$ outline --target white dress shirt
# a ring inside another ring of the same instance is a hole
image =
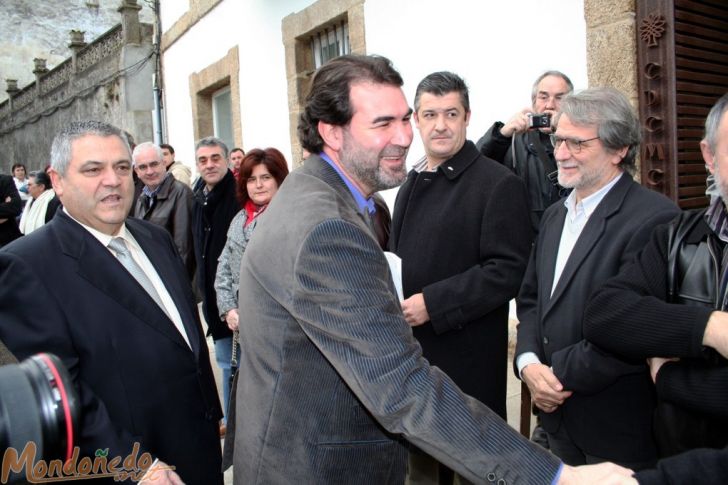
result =
[[[588,220],[606,195],[614,186],[621,177],[621,172],[604,186],[594,193],[578,202],[576,198],[576,191],[573,190],[564,202],[567,212],[559,244],[552,287],[549,292],[552,296],[562,274],[564,268]],[[516,357],[516,365],[521,378],[523,368],[530,364],[541,363],[536,353],[532,352],[524,352]]]
[[[113,236],[108,235],[82,223],[71,216],[64,207],[64,212],[77,222],[97,239],[116,258],[116,253],[107,247],[111,240],[116,237],[123,238],[134,260],[142,269],[148,278],[152,283],[160,298],[167,314],[190,348],[192,348],[190,342],[182,321],[181,316],[171,296],[162,281],[153,265],[131,233],[126,230],[125,224],[122,225],[117,235]]]

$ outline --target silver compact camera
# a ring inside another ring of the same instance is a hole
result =
[[[542,113],[538,114],[530,113],[528,116],[528,129],[534,129],[547,128],[551,127],[551,113]]]

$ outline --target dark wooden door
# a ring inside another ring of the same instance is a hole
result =
[[[641,175],[643,184],[665,194],[684,208],[705,207],[708,202],[705,192],[706,169],[700,153],[699,143],[703,136],[704,121],[710,108],[728,89],[728,0],[638,0],[637,7],[638,76],[640,115],[644,136],[641,154]]]

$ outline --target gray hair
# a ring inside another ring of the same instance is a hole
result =
[[[717,141],[717,136],[720,122],[723,116],[728,109],[728,92],[721,97],[711,109],[705,121],[705,134],[704,139],[708,145],[711,153],[715,154],[718,140]]]
[[[163,153],[161,147],[160,147],[152,142],[144,142],[134,147],[132,154],[132,158],[134,161],[134,165],[136,165],[136,159],[140,152],[150,149],[154,150],[157,160],[161,162],[163,158]]]
[[[35,184],[44,186],[44,190],[52,189],[52,185],[49,175],[44,171],[40,170],[38,171],[34,171],[29,174],[28,178],[31,179],[31,178],[35,180]]]
[[[567,94],[571,94],[574,89],[573,84],[569,77],[563,73],[559,71],[555,70],[550,70],[541,74],[535,81],[532,87],[532,92],[531,97],[532,103],[534,103],[538,94],[538,86],[543,79],[550,76],[558,77],[562,79],[568,86],[568,90]]]
[[[89,120],[85,121],[71,122],[54,137],[51,148],[51,168],[60,175],[64,177],[71,160],[72,142],[86,136],[96,136],[105,137],[116,136],[121,140],[130,157],[131,151],[126,137],[120,129],[110,124],[99,121]]]
[[[461,102],[466,112],[470,112],[469,97],[469,93],[468,88],[464,80],[455,73],[444,71],[429,74],[417,85],[414,102],[415,111],[419,111],[421,93],[429,93],[438,96],[443,96],[452,92],[459,93]]]
[[[210,136],[200,139],[195,146],[195,153],[201,147],[220,147],[223,152],[223,156],[226,160],[228,157],[228,148],[224,142],[220,139],[214,136]]]
[[[641,139],[641,134],[639,121],[631,105],[625,95],[612,87],[600,87],[587,89],[575,94],[571,94],[563,99],[561,105],[561,112],[558,116],[557,123],[561,115],[567,115],[572,123],[578,126],[592,125],[597,127],[597,134],[603,146],[608,150],[614,152],[628,146],[628,151],[618,166],[632,174],[635,169],[635,160]]]

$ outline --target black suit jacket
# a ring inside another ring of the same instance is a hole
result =
[[[677,207],[665,197],[640,186],[626,172],[606,195],[590,217],[572,251],[552,296],[551,292],[558,249],[567,211],[563,203],[555,204],[545,212],[536,244],[517,300],[519,321],[516,356],[529,352],[535,352],[544,364],[551,366],[566,390],[575,392],[553,413],[541,413],[543,427],[550,432],[554,432],[564,425],[574,442],[588,453],[616,461],[649,461],[656,457],[651,424],[654,405],[654,390],[644,360],[629,362],[617,359],[583,339],[582,320],[585,306],[590,294],[634,258],[635,254],[644,247],[654,226],[672,219],[678,212]]]
[[[661,460],[654,469],[637,472],[634,476],[640,485],[654,485],[698,483],[702,485],[722,485],[728,482],[728,449],[719,450],[702,448],[692,450],[670,458]]]
[[[227,240],[227,233],[231,222],[240,209],[236,196],[236,183],[232,172],[228,170],[225,176],[210,192],[205,198],[204,191],[205,184],[203,180],[199,179],[194,189],[194,201],[192,209],[192,231],[193,235],[196,270],[196,282],[203,299],[202,304],[203,314],[208,326],[208,333],[216,340],[231,337],[232,333],[225,322],[220,316],[217,306],[216,294],[214,286],[219,258]]]
[[[412,329],[429,362],[445,371],[463,391],[479,400],[506,419],[506,402],[508,331],[508,302],[517,295],[526,266],[533,237],[529,221],[528,203],[524,185],[518,177],[501,165],[482,156],[470,141],[466,141],[462,148],[433,172],[411,171],[398,193],[392,220],[390,249],[402,258],[402,278],[404,298],[422,291],[431,321]]]
[[[5,222],[0,222],[0,247],[21,236],[16,219],[21,212],[23,207],[22,202],[12,177],[5,175],[0,175],[0,219],[6,219]],[[7,197],[11,199],[6,202]]]
[[[0,338],[20,360],[38,352],[50,352],[59,356],[67,367],[79,393],[82,419],[78,441],[82,457],[108,448],[110,457],[128,455],[134,442],[139,442],[142,450],[174,466],[185,483],[221,483],[219,438],[216,425],[222,415],[204,338],[186,273],[176,253],[171,237],[162,229],[143,221],[128,219],[126,225],[156,269],[179,310],[192,348],[185,341],[172,322],[106,247],[64,212],[59,212],[51,223],[0,250]]]

